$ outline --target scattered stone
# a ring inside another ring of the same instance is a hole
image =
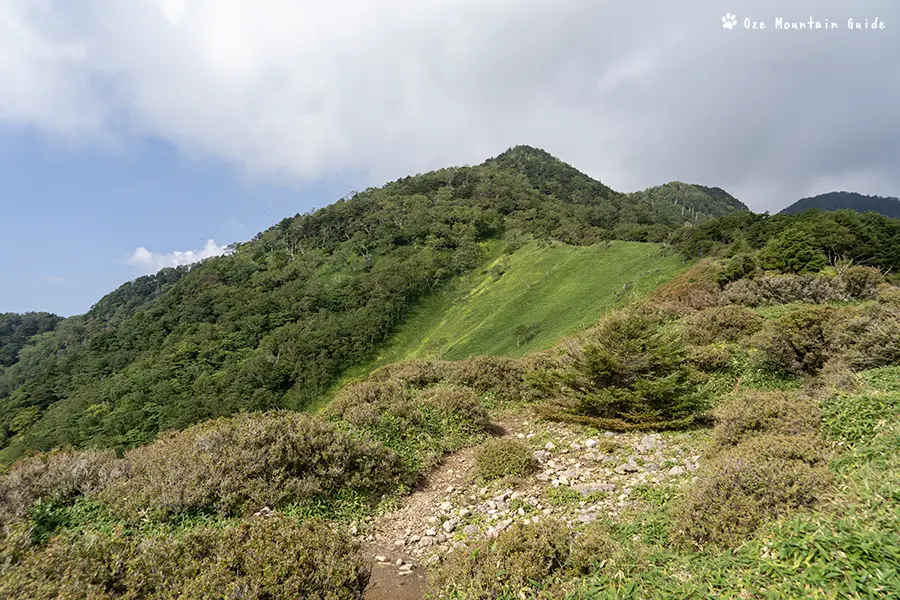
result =
[[[404,539],[399,539],[394,542],[394,546],[397,547],[402,547],[406,545],[406,540]]]
[[[375,558],[376,562],[382,563],[387,562],[387,557],[382,555],[376,555]]]
[[[452,510],[452,503],[448,502],[442,502],[439,507],[441,511],[445,513],[451,510]]]
[[[425,533],[426,536],[433,537],[436,535],[436,530],[432,529],[427,529]]]
[[[446,535],[442,533],[441,533],[439,534],[438,534],[436,538],[435,538],[438,543],[445,543],[448,539]]]
[[[419,545],[422,547],[428,547],[432,545],[433,545],[434,541],[435,541],[433,536],[423,536],[419,541]]]
[[[589,439],[585,441],[584,445],[588,448],[593,448],[597,446],[597,441],[593,439]]]
[[[463,530],[464,533],[468,536],[473,536],[478,534],[480,530],[477,526],[473,525],[467,525]]]
[[[455,487],[451,485],[452,486],[447,487],[445,491],[447,494],[451,494],[455,491]]]
[[[676,476],[681,475],[685,473],[685,469],[683,467],[679,466],[674,466],[669,470],[668,474],[672,476]]]
[[[467,508],[463,508],[459,510],[459,513],[460,517],[464,518],[468,517],[471,513],[471,511]]]
[[[254,514],[254,516],[269,516],[274,513],[272,509],[268,507],[264,507]]]
[[[596,519],[595,515],[591,514],[583,514],[578,516],[578,521],[583,522],[581,523],[589,524],[596,520]]]
[[[615,472],[622,475],[636,472],[639,470],[636,464],[632,462],[627,462],[629,463],[624,463],[615,468]]]
[[[616,485],[609,483],[596,483],[592,484],[582,484],[574,486],[572,488],[583,496],[588,496],[595,493],[602,492],[610,492],[616,490]]]
[[[405,571],[409,571],[413,570],[414,566],[413,564],[409,563],[405,563],[401,565],[400,565],[399,569],[401,572]]]
[[[549,457],[548,453],[543,450],[538,450],[533,452],[533,458],[540,463],[545,462]]]
[[[445,532],[450,533],[451,533],[455,530],[456,526],[455,522],[451,520],[452,521],[448,521],[444,522],[442,526]]]
[[[398,558],[395,562],[395,563],[398,567],[402,565],[403,565],[404,561],[403,560]]]
[[[415,543],[419,541],[420,541],[421,537],[417,535],[411,535],[408,539],[408,543]]]
[[[525,434],[521,433],[519,433],[515,436],[519,439],[523,439],[525,438]]]
[[[355,523],[350,526],[349,531],[350,535],[354,536],[358,535],[359,531],[357,526]]]
[[[545,444],[545,448],[547,451],[551,451],[555,449],[556,447],[556,445],[552,442],[547,442],[546,446]]]

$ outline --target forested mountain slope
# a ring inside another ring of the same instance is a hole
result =
[[[869,196],[853,192],[838,191],[801,199],[782,210],[780,214],[795,214],[814,209],[829,211],[842,210],[846,209],[861,212],[874,212],[893,218],[900,218],[900,200],[892,197]]]
[[[64,444],[128,447],[148,441],[160,430],[183,427],[216,416],[274,407],[302,408],[310,403],[346,369],[362,362],[391,335],[413,306],[452,278],[482,266],[493,239],[515,247],[536,238],[583,246],[611,239],[661,241],[683,222],[680,205],[651,193],[645,196],[619,194],[542,151],[520,146],[478,166],[445,169],[399,180],[343,199],[315,212],[287,218],[226,255],[189,268],[165,271],[123,286],[99,302],[88,314],[70,319],[19,353],[19,360],[0,375],[0,454],[9,461],[28,448],[43,449]],[[715,191],[698,201],[696,186],[680,202],[705,219],[741,208]]]

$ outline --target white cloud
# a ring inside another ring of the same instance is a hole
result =
[[[214,240],[209,239],[202,250],[175,251],[168,253],[154,253],[143,247],[139,247],[127,256],[126,262],[140,270],[144,274],[155,273],[164,268],[191,264],[211,257],[223,255],[229,251],[227,247],[217,245]]]
[[[781,180],[788,196],[827,175],[839,177],[844,166],[820,149],[878,148],[871,157],[851,159],[847,170],[872,169],[898,188],[900,117],[894,108],[900,100],[900,63],[894,60],[900,45],[900,5],[886,0],[870,0],[865,9],[888,23],[882,32],[744,31],[743,18],[861,18],[854,7],[838,0],[801,0],[788,9],[774,0],[737,0],[738,28],[722,30],[720,1],[615,3],[590,0],[338,0],[329,3],[291,0],[5,0],[0,9],[0,123],[24,124],[69,137],[153,135],[173,143],[190,156],[222,158],[255,175],[292,181],[317,179],[349,172],[362,175],[364,186],[448,164],[476,163],[518,142],[540,146],[624,191],[679,178],[745,190],[759,178]],[[784,198],[746,198],[755,209],[767,208]]]

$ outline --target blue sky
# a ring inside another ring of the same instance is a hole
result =
[[[46,310],[65,315],[83,312],[114,287],[176,257],[245,240],[287,216],[329,203],[349,192],[448,165],[476,164],[518,143],[541,147],[617,190],[628,192],[676,180],[724,188],[757,212],[776,211],[802,197],[841,189],[892,197],[900,194],[900,4],[893,0],[732,0],[601,2],[592,0],[334,0],[6,0],[0,2],[0,311]],[[806,22],[835,24],[824,29],[799,27]],[[847,20],[869,24],[869,29],[849,29]]]
[[[169,143],[147,139],[130,140],[124,149],[64,146],[34,131],[3,131],[0,135],[0,196],[3,205],[0,220],[0,312],[48,311],[67,316],[84,312],[104,294],[144,272],[140,265],[129,264],[126,259],[138,246],[159,254],[203,248],[209,238],[221,246],[247,239],[285,217],[330,203],[348,191],[345,181],[285,186],[247,177],[221,161],[188,159]]]

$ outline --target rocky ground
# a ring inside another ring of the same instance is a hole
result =
[[[396,509],[352,530],[365,541],[365,547],[374,564],[372,580],[366,597],[371,600],[421,598],[424,592],[425,569],[439,561],[444,554],[465,548],[468,542],[483,536],[493,537],[516,522],[533,523],[543,518],[558,518],[577,528],[601,516],[616,518],[635,502],[633,492],[637,486],[677,485],[690,478],[700,460],[697,440],[689,434],[657,434],[601,432],[577,425],[551,423],[520,415],[500,422],[501,435],[520,438],[532,447],[540,470],[527,476],[488,484],[476,481],[473,472],[473,449],[466,449],[447,457],[421,488],[411,495]]]

